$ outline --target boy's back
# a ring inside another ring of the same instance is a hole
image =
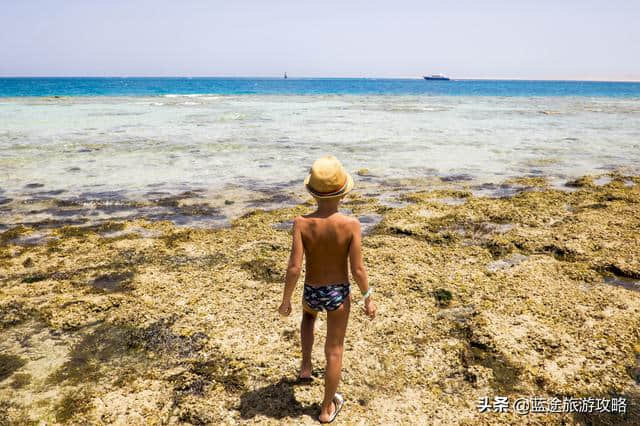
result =
[[[296,218],[295,224],[299,229],[301,233],[306,262],[306,269],[305,284],[316,286],[332,284],[345,284],[349,282],[348,267],[348,259],[350,244],[352,240],[357,219],[336,213],[323,217],[316,213]]]

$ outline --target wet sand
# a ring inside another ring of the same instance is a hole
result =
[[[361,218],[365,226],[364,253],[380,314],[370,323],[354,304],[347,338],[341,391],[348,402],[338,419],[355,423],[530,424],[632,424],[640,413],[640,177],[612,174],[576,179],[560,190],[541,177],[523,177],[499,185],[476,187],[462,179],[395,193],[393,187],[363,190],[348,197],[342,209]],[[272,210],[255,209],[216,229],[177,224],[159,217],[127,217],[77,224],[35,222],[9,226],[0,235],[0,418],[19,424],[42,421],[50,423],[121,424],[314,423],[322,393],[324,319],[320,318],[314,352],[314,382],[305,386],[294,381],[299,363],[299,304],[290,318],[282,319],[277,314],[290,241],[289,220],[312,209],[309,199]],[[476,407],[479,397],[610,397],[616,395],[628,397],[627,414],[549,414],[479,413]],[[182,198],[164,204],[182,213],[193,213]],[[217,214],[210,207],[200,206],[205,217]]]

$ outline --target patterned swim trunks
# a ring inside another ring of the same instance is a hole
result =
[[[309,308],[315,311],[332,311],[338,308],[345,300],[349,296],[350,290],[349,284],[338,284],[316,287],[305,284],[304,287],[303,294],[304,300]]]

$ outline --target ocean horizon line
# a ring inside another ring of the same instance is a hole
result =
[[[258,75],[254,76],[247,75],[243,76],[219,75],[5,75],[7,76],[0,75],[0,79],[199,79],[248,80],[284,80],[284,76],[262,76]],[[577,79],[555,78],[499,78],[477,77],[466,77],[458,78],[447,75],[451,81],[490,81],[507,82],[511,81],[520,82],[573,82],[596,83],[640,83],[640,79]],[[413,77],[406,76],[402,77],[389,77],[367,76],[360,77],[346,76],[291,76],[287,75],[286,79],[291,80],[390,80],[394,81],[411,80],[423,80],[425,76]]]

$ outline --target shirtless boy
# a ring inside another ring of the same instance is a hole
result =
[[[370,319],[374,319],[376,311],[361,254],[361,231],[358,219],[337,213],[339,202],[354,186],[353,180],[334,156],[326,156],[315,161],[305,182],[306,188],[317,201],[317,210],[313,213],[295,218],[293,225],[293,242],[285,280],[285,287],[279,313],[287,317],[291,312],[291,298],[301,271],[303,255],[306,259],[306,271],[302,305],[303,311],[301,330],[302,361],[299,379],[310,379],[312,371],[311,355],[314,338],[314,327],[317,314],[322,311],[327,311],[327,332],[325,344],[326,367],[324,396],[319,417],[321,423],[333,422],[345,401],[340,394],[336,393],[340,378],[344,341],[350,309],[351,300],[348,267],[364,298],[364,310]]]

